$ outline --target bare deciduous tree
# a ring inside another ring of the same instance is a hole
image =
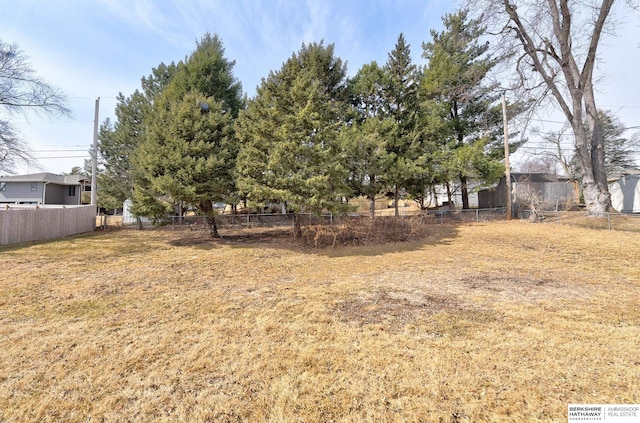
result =
[[[529,158],[520,165],[519,171],[527,173],[536,173],[557,174],[557,162],[554,158],[545,154],[543,155],[537,155]]]
[[[547,133],[542,133],[534,129],[532,132],[540,135],[544,143],[547,144],[547,149],[540,153],[545,159],[549,159],[553,161],[555,165],[560,165],[565,176],[575,178],[575,163],[573,159],[574,154],[563,146],[563,140],[570,135],[568,126],[563,126],[560,130]]]
[[[21,163],[27,164],[31,164],[35,163],[35,160],[29,151],[28,146],[21,140],[13,126],[8,121],[0,120],[0,171],[10,172],[16,166]]]
[[[31,66],[25,54],[14,44],[9,44],[0,40],[0,171],[11,172],[19,164],[35,165],[35,159],[29,151],[28,145],[20,137],[15,127],[9,120],[11,116],[43,113],[51,115],[69,115],[69,110],[65,107],[66,100],[63,94],[37,75]]]
[[[611,14],[614,0],[466,0],[486,15],[487,21],[501,38],[500,46],[512,57],[517,77],[511,82],[530,92],[537,90],[539,100],[550,94],[564,114],[574,133],[576,155],[583,173],[582,180],[587,210],[592,214],[601,215],[611,206],[604,166],[604,146],[602,125],[598,116],[594,91],[594,70],[597,58],[596,54]],[[583,123],[587,121],[587,129]]]

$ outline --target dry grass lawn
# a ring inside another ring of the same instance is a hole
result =
[[[180,231],[108,231],[50,242],[0,248],[0,422],[233,422],[475,422],[566,421],[568,403],[640,403],[640,234],[551,225],[500,222],[464,225],[433,225],[428,239],[414,243],[307,251],[283,237],[236,232],[216,242],[199,233]]]

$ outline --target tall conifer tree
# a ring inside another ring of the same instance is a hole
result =
[[[469,208],[468,179],[484,179],[488,182],[499,177],[503,168],[496,157],[492,156],[489,144],[496,139],[496,129],[501,127],[501,118],[500,109],[496,102],[498,98],[494,87],[486,83],[487,74],[497,63],[496,59],[487,55],[488,44],[479,41],[485,30],[478,19],[468,19],[468,12],[463,10],[453,14],[447,14],[443,18],[445,30],[441,32],[431,31],[433,41],[423,44],[423,56],[428,60],[421,86],[422,108],[428,114],[436,114],[442,121],[438,133],[438,163],[439,173],[445,184],[454,179],[459,180],[462,196],[463,208]],[[434,115],[429,118],[433,123]]]
[[[419,153],[413,146],[418,105],[419,73],[416,66],[411,61],[410,48],[401,32],[398,38],[394,49],[389,53],[385,69],[388,75],[388,85],[385,91],[386,106],[388,115],[395,121],[397,128],[394,135],[387,138],[387,149],[391,157],[391,161],[388,170],[388,181],[392,186],[394,198],[395,216],[399,216],[398,205],[401,191],[416,172],[416,161]]]
[[[242,105],[241,86],[232,73],[234,63],[225,58],[222,42],[217,35],[207,34],[197,43],[197,47],[184,63],[179,64],[176,73],[167,86],[155,99],[145,141],[136,152],[137,166],[153,192],[166,194],[175,202],[189,203],[200,213],[207,216],[212,236],[218,236],[213,207],[214,202],[223,201],[235,191],[233,171],[238,150],[233,131],[233,120]]]
[[[346,67],[339,58],[335,57],[333,44],[326,46],[322,43],[305,44],[285,62],[280,70],[271,72],[258,88],[256,97],[240,115],[236,128],[242,147],[238,158],[237,173],[239,188],[251,200],[261,203],[272,201],[283,203],[294,213],[294,236],[299,236],[301,232],[299,213],[308,212],[337,211],[344,208],[343,199],[348,193],[344,160],[338,140],[338,134],[343,125],[346,89],[345,81]]]
[[[348,182],[355,196],[363,195],[369,200],[371,218],[375,218],[376,202],[376,197],[388,187],[388,171],[395,156],[390,156],[387,147],[388,139],[395,139],[397,132],[397,125],[394,119],[388,117],[388,105],[385,98],[385,91],[389,85],[388,73],[374,61],[364,65],[348,83],[354,117],[350,121],[350,125],[341,132],[341,138],[346,157],[346,161],[349,172]]]

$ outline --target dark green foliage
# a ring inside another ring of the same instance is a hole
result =
[[[222,102],[218,102],[212,97],[203,97],[196,93],[190,93],[182,98],[158,109],[154,114],[145,143],[139,149],[137,158],[140,171],[148,178],[152,192],[166,194],[173,202],[184,202],[194,205],[204,214],[212,212],[211,203],[225,200],[225,195],[233,189],[233,179],[231,173],[235,156],[235,142],[233,137],[231,116],[222,112]],[[208,111],[202,111],[201,103],[208,104]]]
[[[142,92],[138,90],[126,98],[121,92],[117,95],[116,122],[112,123],[108,118],[101,126],[98,139],[99,143],[98,148],[100,167],[98,178],[98,206],[106,208],[120,208],[127,197],[133,200],[132,212],[137,215],[158,218],[165,214],[166,206],[158,202],[159,193],[153,192],[145,178],[137,169],[135,165],[136,151],[145,139],[145,131],[155,97],[159,95],[173,77],[177,68],[176,64],[166,65],[162,62],[157,68],[153,68],[150,75],[141,79]]]
[[[238,158],[237,173],[239,190],[250,200],[260,203],[273,201],[287,204],[288,208],[296,213],[307,212],[337,211],[344,209],[343,198],[348,192],[344,159],[338,140],[339,131],[344,125],[346,91],[345,78],[346,69],[341,60],[335,57],[333,45],[325,46],[321,43],[302,44],[300,51],[285,62],[279,71],[272,71],[258,88],[257,96],[240,115],[236,128],[242,147]]]
[[[181,98],[189,92],[197,92],[207,97],[213,96],[220,103],[224,112],[229,113],[235,118],[243,105],[241,84],[233,75],[233,68],[236,61],[229,61],[224,55],[225,50],[219,36],[206,33],[197,43],[197,47],[185,61],[178,64],[178,69],[167,90],[166,96],[174,98]]]
[[[394,137],[387,138],[387,150],[389,155],[390,163],[386,173],[388,181],[393,192],[396,218],[399,216],[398,205],[401,189],[405,188],[416,173],[423,168],[420,163],[422,152],[419,145],[414,143],[416,125],[418,113],[418,91],[420,75],[410,56],[410,47],[406,44],[403,34],[400,34],[394,49],[389,54],[385,69],[388,76],[388,85],[385,91],[385,96],[387,115],[396,122],[397,128]]]
[[[356,116],[357,121],[361,122],[371,117],[382,118],[388,114],[389,108],[386,98],[386,92],[390,84],[387,72],[374,61],[370,63],[363,65],[356,75],[348,81],[348,91],[351,97],[351,102],[353,107],[357,113]]]
[[[134,188],[134,173],[131,158],[133,152],[143,139],[144,133],[143,129],[145,117],[150,108],[149,102],[143,94],[136,90],[131,96],[126,98],[120,93],[117,98],[118,103],[115,110],[117,121],[113,125],[108,118],[100,128],[98,150],[102,168],[98,175],[98,203],[100,207],[111,209],[120,208],[125,200],[132,197]]]
[[[464,10],[457,13],[445,15],[443,19],[445,30],[441,32],[431,31],[433,41],[423,44],[423,56],[429,61],[421,85],[422,106],[424,113],[422,127],[432,135],[438,151],[437,169],[441,184],[456,179],[460,181],[464,208],[469,208],[467,184],[468,179],[477,179],[490,183],[500,177],[504,167],[499,165],[500,155],[499,133],[502,123],[496,87],[486,83],[487,74],[496,65],[497,60],[487,55],[488,43],[481,43],[480,39],[485,32],[480,19],[468,19],[468,12]]]
[[[390,118],[382,118],[372,117],[361,123],[356,122],[351,126],[343,130],[340,137],[345,156],[347,168],[349,173],[348,182],[354,196],[364,196],[369,199],[371,217],[375,217],[375,198],[388,187],[387,172],[391,165],[392,157],[388,152],[387,147],[388,140],[396,138],[397,124]]]
[[[176,73],[179,66],[172,62],[169,66],[162,63],[156,68],[152,68],[152,73],[146,77],[142,77],[141,82],[142,89],[145,96],[149,103],[153,105],[153,100],[165,89]]]
[[[375,62],[363,66],[353,78],[348,81],[348,89],[351,100],[353,117],[348,126],[341,131],[340,141],[345,153],[346,162],[349,174],[348,181],[353,196],[364,196],[369,199],[371,218],[375,217],[375,204],[376,196],[385,191],[388,186],[387,171],[392,164],[387,147],[389,140],[397,138],[397,125],[394,119],[388,117],[388,103],[386,97],[386,91],[389,86],[388,73]]]
[[[602,126],[604,146],[605,171],[608,177],[618,173],[623,173],[630,169],[637,169],[637,164],[633,159],[634,155],[638,152],[638,145],[634,145],[633,139],[630,139],[623,136],[625,129],[624,125],[609,111],[598,111],[598,116]]]
[[[217,236],[212,203],[226,200],[235,190],[233,175],[237,150],[233,129],[233,119],[242,104],[241,87],[232,74],[233,64],[224,57],[224,49],[218,37],[206,34],[197,45],[196,49],[185,62],[178,65],[174,76],[163,91],[155,97],[152,111],[147,122],[147,133],[145,139],[136,152],[136,167],[141,177],[141,192],[158,199],[160,194],[165,195],[170,203],[190,203],[197,211],[209,217],[212,236]],[[147,198],[142,203],[151,204],[153,210],[160,209],[154,200]]]
[[[599,110],[597,115],[600,122],[604,144],[604,163],[605,171],[608,177],[623,174],[630,169],[637,169],[638,166],[634,159],[634,155],[638,153],[638,142],[623,136],[625,131],[625,126],[615,117],[611,111],[605,111]],[[575,154],[569,162],[572,177],[580,180],[581,171],[578,158]],[[591,137],[587,122],[584,125],[587,132],[587,136]]]

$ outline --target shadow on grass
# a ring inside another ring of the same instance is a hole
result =
[[[400,236],[396,233],[389,237],[378,235],[365,239],[342,234],[337,226],[316,226],[303,228],[304,234],[302,238],[294,239],[291,227],[224,229],[219,230],[221,238],[213,239],[206,230],[196,231],[181,230],[179,235],[167,241],[171,246],[184,247],[192,247],[209,250],[223,245],[235,248],[262,248],[281,249],[309,254],[316,254],[331,257],[358,256],[376,256],[396,252],[413,251],[429,245],[438,245],[449,244],[458,234],[459,223],[444,223],[428,222],[422,224],[420,230]],[[312,239],[319,233],[325,240],[320,245]],[[328,233],[320,233],[324,229]],[[332,238],[327,241],[327,237]]]
[[[142,231],[121,228],[119,229],[95,230],[95,231],[64,237],[0,246],[0,253],[7,252],[17,252],[26,249],[43,247],[65,254],[76,251],[80,254],[85,255],[94,247],[98,247],[102,250],[107,249],[111,249],[120,256],[123,253],[141,253],[150,252],[158,248],[157,240],[164,237],[154,230]],[[152,238],[146,235],[155,234]]]
[[[388,229],[388,225],[378,228],[370,228],[370,232],[359,232],[352,226],[345,232],[340,230],[340,225],[318,225],[303,227],[304,236],[294,240],[291,226],[220,229],[221,238],[213,239],[207,229],[191,230],[187,228],[161,227],[141,230],[131,229],[107,229],[55,239],[0,246],[0,252],[15,252],[30,248],[51,247],[62,253],[87,251],[94,247],[113,251],[116,255],[129,254],[142,254],[155,251],[159,248],[188,247],[209,250],[224,246],[235,248],[261,248],[280,249],[310,254],[324,255],[330,257],[359,256],[376,256],[394,252],[413,251],[429,245],[438,245],[447,244],[458,235],[458,222],[441,223],[426,220],[419,228],[412,226],[410,234],[394,233],[390,235],[381,233]]]

